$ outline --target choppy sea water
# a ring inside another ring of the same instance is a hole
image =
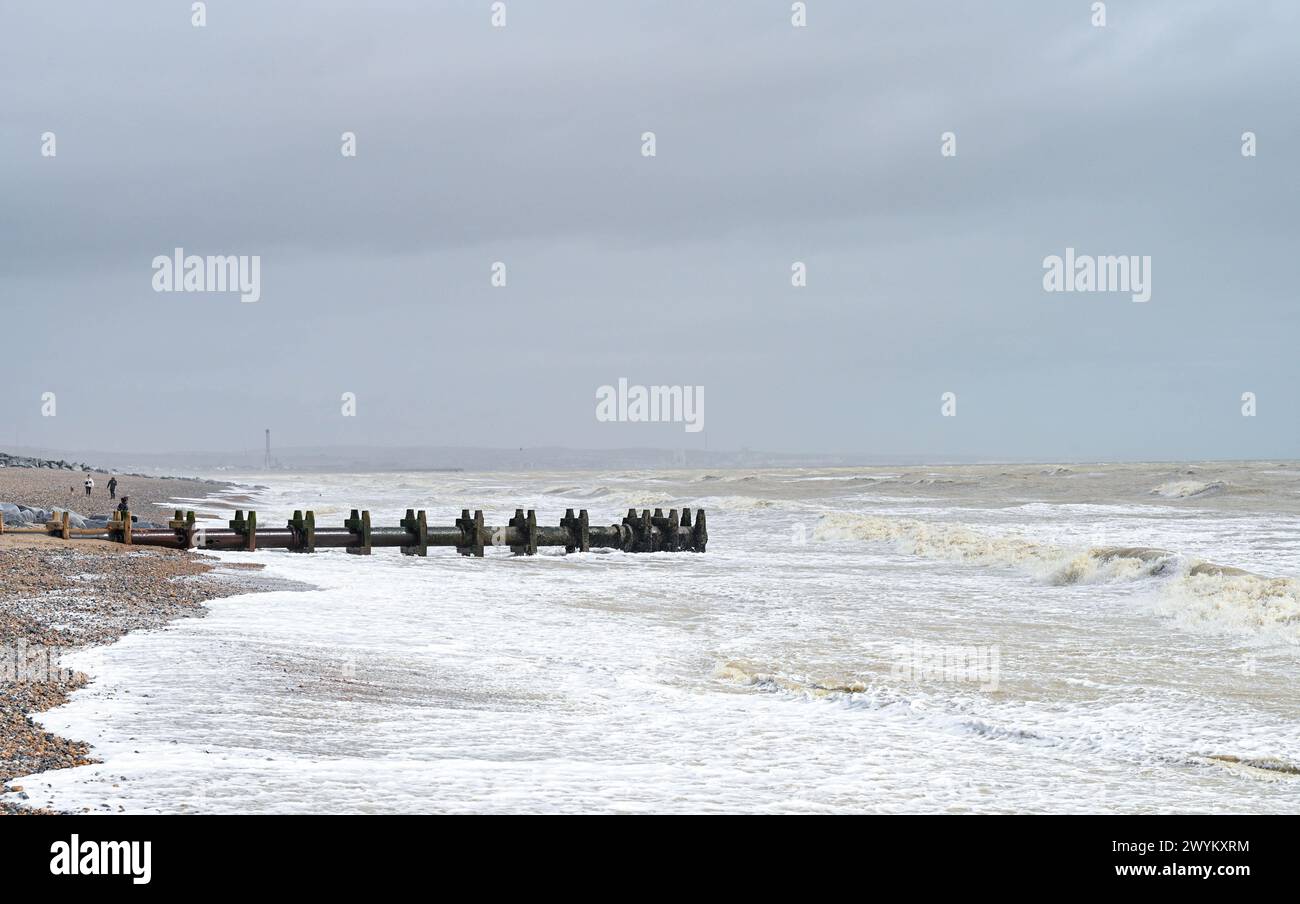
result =
[[[319,525],[340,523],[349,508],[370,508],[375,524],[395,524],[408,506],[428,509],[430,523],[449,524],[462,507],[483,508],[492,524],[527,506],[551,524],[569,507],[588,507],[594,523],[614,523],[630,507],[704,507],[709,511],[709,553],[511,557],[502,549],[476,561],[440,548],[423,560],[380,549],[366,559],[339,551],[220,553],[221,560],[265,562],[268,575],[315,584],[314,592],[271,592],[213,602],[208,618],[184,621],[70,658],[96,676],[68,705],[38,717],[51,731],[91,742],[102,764],[22,779],[33,806],[124,812],[715,812],[1300,812],[1300,575],[1300,465],[1285,462],[1206,465],[1083,465],[756,471],[282,476],[253,495],[264,526],[298,508],[315,508]]]

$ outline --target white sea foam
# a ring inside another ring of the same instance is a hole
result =
[[[1246,634],[1263,632],[1284,638],[1293,644],[1300,644],[1300,583],[1291,578],[1268,578],[1232,569],[1222,569],[1202,564],[1193,566],[1162,587],[1162,592],[1157,599],[1158,608],[1177,619],[1185,626],[1208,631],[1231,630]]]
[[[1257,763],[1300,764],[1300,725],[1294,717],[1296,596],[1290,580],[1209,566],[1182,551],[1278,574],[1300,573],[1295,513],[1240,509],[1244,498],[1279,506],[1296,497],[1288,483],[1265,496],[1206,494],[1195,514],[1146,493],[1172,472],[1168,466],[1101,466],[1084,481],[1040,474],[1042,465],[911,472],[888,500],[868,498],[861,483],[789,478],[841,477],[845,472],[750,472],[702,482],[700,472],[520,474],[282,475],[255,496],[262,522],[294,508],[370,508],[374,524],[394,524],[409,506],[426,508],[431,524],[449,524],[465,505],[484,509],[490,523],[532,504],[545,524],[588,494],[594,523],[617,521],[632,501],[709,509],[710,553],[512,557],[497,549],[480,561],[436,549],[425,560],[378,549],[373,556],[222,553],[226,561],[264,563],[269,575],[313,584],[315,591],[267,593],[214,602],[210,614],[69,657],[93,674],[71,704],[37,716],[50,730],[92,743],[101,764],[19,779],[33,804],[96,812],[549,812],[740,811],[841,812],[1300,811],[1300,781]],[[998,649],[997,683],[896,668],[900,649]],[[1238,487],[1300,475],[1206,474]],[[939,477],[931,498],[904,481]]]

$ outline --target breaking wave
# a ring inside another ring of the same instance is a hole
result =
[[[1192,559],[1167,550],[1150,547],[1101,546],[1074,550],[1011,535],[990,534],[959,525],[908,519],[846,514],[828,514],[814,528],[814,540],[848,539],[892,543],[902,552],[928,558],[1019,569],[1050,585],[1095,584],[1161,578],[1156,608],[1189,628],[1249,634],[1279,630],[1289,643],[1300,643],[1300,582],[1293,578],[1268,578],[1240,569]]]
[[[1156,495],[1166,498],[1190,498],[1221,493],[1227,489],[1227,485],[1221,481],[1206,482],[1192,481],[1176,481],[1163,484],[1151,490],[1149,495]]]
[[[849,694],[860,694],[868,692],[868,687],[864,682],[856,681],[799,681],[759,670],[744,662],[730,661],[719,666],[714,673],[715,678],[737,684],[768,690],[778,690],[820,697]]]
[[[1212,754],[1197,759],[1208,764],[1221,766],[1254,777],[1275,779],[1300,777],[1300,767],[1280,758],[1270,757],[1245,758],[1233,755]]]
[[[1125,580],[1164,573],[1177,557],[1169,551],[1145,547],[1101,547],[1075,551],[1014,536],[989,534],[958,525],[908,519],[846,514],[831,514],[823,517],[814,530],[814,540],[849,539],[894,543],[903,552],[924,557],[984,565],[1015,567],[1028,570],[1046,582],[1059,585]]]
[[[544,489],[542,494],[577,499],[597,499],[608,495],[612,492],[609,487],[602,486],[591,489],[584,489],[580,487],[562,486]]]
[[[766,509],[773,507],[776,503],[769,499],[751,496],[731,495],[733,496],[714,496],[701,498],[697,504],[707,509],[717,509],[723,511],[745,511]]]

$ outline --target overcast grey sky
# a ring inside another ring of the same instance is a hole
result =
[[[1300,3],[1110,1],[1105,28],[1092,26],[1091,1],[875,3],[809,0],[807,28],[791,27],[791,3],[778,0],[613,3],[507,0],[507,27],[492,28],[489,2],[209,2],[206,28],[193,28],[189,2],[0,2],[0,298],[4,356],[0,444],[123,451],[255,448],[269,425],[282,445],[336,444],[724,448],[990,458],[1295,457],[1300,434],[1296,258],[1300,231]],[[180,245],[187,253],[260,255],[263,297],[153,292],[151,261]],[[1070,247],[1082,254],[1150,255],[1153,297],[1143,305],[1122,294],[1044,292],[1042,259]],[[596,421],[596,389],[618,381],[705,387],[705,428]],[[808,286],[791,287],[791,262],[807,262]],[[490,287],[490,265],[507,263],[508,287]],[[957,393],[957,417],[940,416],[942,393]],[[341,393],[356,393],[357,417],[340,416]],[[342,132],[357,133],[357,157],[340,154]],[[57,393],[57,417],[41,417],[43,392]],[[1257,394],[1258,416],[1242,417],[1242,392]],[[657,156],[642,157],[641,133],[656,132]],[[941,133],[956,133],[957,156],[941,156]],[[1258,156],[1241,155],[1246,130],[1257,133]],[[57,157],[40,155],[45,131],[56,133]]]

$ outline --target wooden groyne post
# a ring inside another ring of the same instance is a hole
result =
[[[113,511],[112,520],[106,525],[110,540],[116,540],[127,545],[133,545],[132,517],[129,511]]]
[[[411,509],[407,509],[405,518],[400,522],[400,526],[410,534],[413,542],[400,548],[402,554],[408,556],[426,556],[428,545],[428,529],[426,513],[423,509],[417,512]]]
[[[351,554],[364,555],[371,555],[372,539],[369,511],[352,510],[350,518],[345,520],[344,527],[356,536],[358,540],[358,544],[346,546],[346,551]]]
[[[257,520],[255,511],[250,511],[246,519],[243,510],[237,510],[234,519],[228,522],[230,528],[235,534],[243,539],[242,549],[246,551],[255,551],[257,547]]]

